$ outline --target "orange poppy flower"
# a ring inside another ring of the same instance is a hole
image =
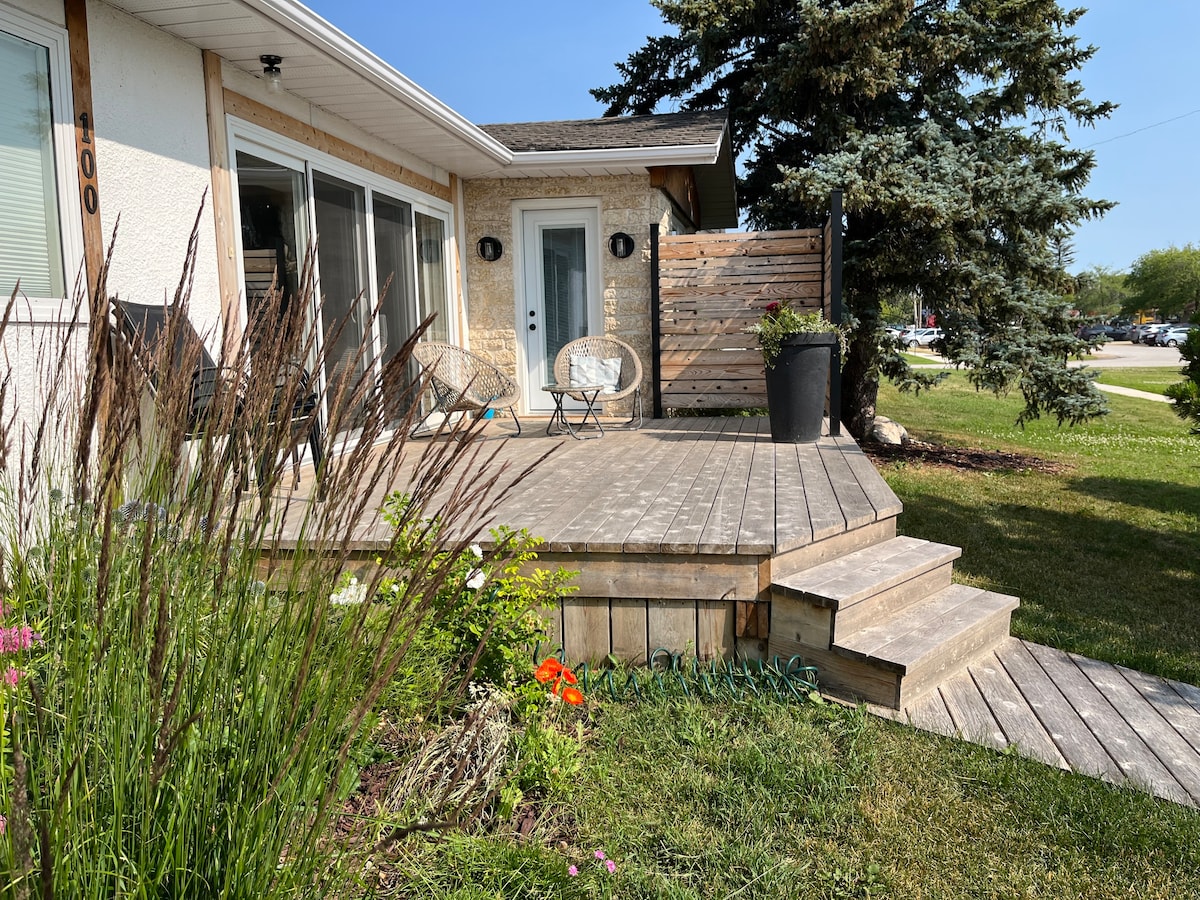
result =
[[[565,687],[562,692],[562,699],[567,703],[574,705],[581,705],[584,700],[582,692],[573,687]]]
[[[543,661],[537,669],[535,673],[535,678],[541,683],[546,683],[559,677],[564,668],[560,662],[552,657]]]

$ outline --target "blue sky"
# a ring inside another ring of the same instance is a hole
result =
[[[647,36],[666,31],[657,12],[647,0],[514,0],[505,3],[453,0],[424,4],[352,0],[308,0],[309,6],[476,124],[595,117],[604,111],[587,90],[616,81],[615,65],[641,46]],[[1195,168],[1200,149],[1200,60],[1194,46],[1200,30],[1200,4],[1193,0],[1157,0],[1139,5],[1128,0],[1094,0],[1076,30],[1082,41],[1100,48],[1081,76],[1090,98],[1120,103],[1113,117],[1093,130],[1073,131],[1072,140],[1082,146],[1094,145],[1098,163],[1087,194],[1120,203],[1103,220],[1084,224],[1075,238],[1075,271],[1100,265],[1120,272],[1146,251],[1200,242],[1200,179]]]

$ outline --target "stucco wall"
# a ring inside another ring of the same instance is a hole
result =
[[[88,10],[100,204],[106,244],[120,216],[116,247],[109,278],[109,290],[134,302],[157,303],[176,291],[191,229],[210,181],[206,104],[200,51],[109,6],[91,0]],[[216,241],[210,192],[199,227],[199,247],[190,315],[199,331],[214,331],[220,327],[220,301],[216,267]],[[215,333],[209,343],[220,343]]]
[[[4,0],[2,5],[16,9],[41,19],[50,24],[60,27],[65,27],[65,11],[62,0]]]
[[[520,379],[523,349],[517,338],[515,322],[515,267],[518,263],[513,232],[513,202],[576,197],[600,199],[600,253],[605,332],[629,343],[640,356],[648,380],[650,365],[650,224],[659,223],[665,234],[672,226],[671,206],[663,194],[650,186],[648,174],[578,178],[493,179],[467,181],[464,185],[466,236],[465,248],[469,338],[471,348]],[[634,253],[622,261],[608,251],[608,237],[619,230],[631,234],[638,243]],[[490,263],[479,258],[475,248],[481,236],[496,236],[506,249],[501,259]]]

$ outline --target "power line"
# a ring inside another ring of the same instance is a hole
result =
[[[1102,140],[1086,146],[1081,149],[1089,149],[1135,135],[1139,133],[1165,125],[1200,113],[1200,107],[1183,114],[1142,127],[1126,133]]]

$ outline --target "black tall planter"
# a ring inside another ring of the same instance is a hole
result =
[[[772,442],[781,443],[813,442],[820,439],[833,349],[838,336],[829,332],[794,335],[783,340],[780,353],[772,367],[766,368],[766,383]]]

